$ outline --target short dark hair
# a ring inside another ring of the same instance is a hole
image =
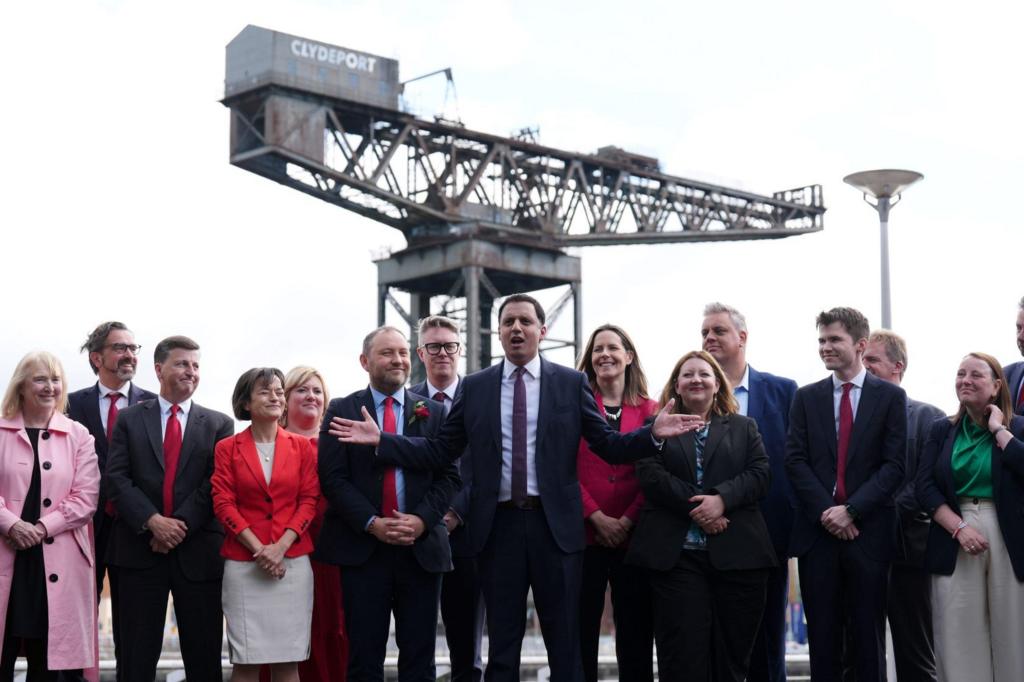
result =
[[[106,321],[97,326],[89,335],[79,350],[87,353],[87,359],[94,374],[98,374],[98,367],[92,363],[89,354],[96,352],[101,352],[106,344],[107,338],[112,331],[119,330],[130,331],[124,323],[117,321]]]
[[[156,346],[154,350],[154,362],[159,364],[165,361],[172,350],[181,349],[192,351],[196,351],[200,350],[200,346],[193,340],[185,336],[179,335],[175,335],[166,338],[160,341]]]
[[[540,324],[545,324],[546,317],[545,312],[541,304],[534,298],[526,294],[519,293],[510,295],[503,300],[499,307],[498,316],[500,321],[504,308],[511,303],[528,303],[533,306]]]
[[[845,307],[836,307],[818,314],[815,324],[818,328],[836,323],[841,324],[846,331],[852,338],[854,342],[868,338],[870,334],[870,326],[866,317],[856,309]]]
[[[278,378],[283,389],[285,381],[284,375],[280,369],[272,367],[260,367],[250,369],[242,374],[236,383],[232,396],[232,407],[235,417],[239,420],[251,420],[251,413],[245,404],[250,401],[253,391],[262,386],[269,386],[274,378]]]

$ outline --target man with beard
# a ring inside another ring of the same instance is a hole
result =
[[[80,350],[88,353],[89,365],[98,378],[95,384],[68,394],[68,416],[87,427],[94,439],[101,477],[105,475],[107,456],[110,439],[119,411],[142,400],[156,398],[156,395],[131,383],[137,368],[139,346],[135,342],[133,333],[120,321],[108,321],[100,324],[90,334]],[[118,604],[115,571],[108,569],[105,556],[113,520],[113,511],[105,496],[106,487],[101,481],[101,490],[97,510],[94,516],[95,552],[95,566],[98,596],[102,591],[105,573],[109,573],[112,612],[116,612]],[[116,626],[113,635],[116,656],[118,645],[118,634]]]
[[[1024,416],[1024,361],[1019,361],[1002,368],[1007,380],[1007,384],[1016,414]],[[1016,319],[1016,342],[1019,350],[1024,356],[1024,296],[1018,303],[1018,311]]]
[[[379,327],[365,337],[359,363],[369,375],[369,387],[330,402],[319,441],[318,468],[322,492],[329,505],[314,557],[320,561],[341,566],[343,603],[349,642],[349,680],[381,681],[392,611],[394,615],[400,680],[435,680],[435,640],[442,573],[452,570],[451,552],[444,517],[461,484],[455,464],[446,463],[431,469],[414,471],[386,465],[374,457],[370,446],[342,444],[325,432],[333,417],[360,418],[361,412],[375,416],[377,426],[384,432],[414,436],[435,436],[444,420],[444,404],[404,390],[411,366],[409,344],[405,336],[393,327]]]

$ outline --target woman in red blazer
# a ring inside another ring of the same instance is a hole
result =
[[[313,588],[313,578],[308,555],[314,547],[308,531],[320,496],[316,468],[316,453],[309,439],[281,429],[278,423],[285,407],[284,376],[277,368],[255,368],[243,374],[237,382],[231,402],[237,419],[253,421],[249,428],[216,444],[215,469],[211,480],[214,512],[227,531],[221,553],[226,560],[222,596],[234,682],[258,681],[260,664],[270,664],[274,682],[298,682],[297,663],[309,657]]]
[[[643,502],[633,464],[611,465],[593,453],[581,439],[577,462],[587,537],[580,602],[580,634],[584,675],[587,682],[598,680],[597,664],[600,630],[607,586],[611,585],[619,679],[624,682],[650,682],[653,678],[653,616],[647,579],[642,570],[622,563],[629,537]],[[656,410],[656,403],[647,397],[647,383],[633,342],[624,330],[606,323],[593,332],[577,367],[586,374],[600,409],[613,427],[624,433],[639,428]]]

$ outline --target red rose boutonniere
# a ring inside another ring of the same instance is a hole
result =
[[[416,402],[414,405],[409,422],[411,424],[415,422],[429,418],[430,412],[425,402],[421,400]]]

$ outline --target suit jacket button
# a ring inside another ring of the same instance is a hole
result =
[[[46,507],[50,507],[51,505],[51,501],[48,497],[43,500],[43,506]]]
[[[272,498],[269,496],[265,497],[265,503],[270,503],[272,502]]]
[[[57,574],[50,574],[49,577],[49,582],[54,583],[58,582],[59,578],[58,578]]]
[[[49,545],[54,543],[54,538],[50,537],[47,537],[46,539],[45,537],[44,543]]]
[[[42,464],[42,468],[45,470],[50,470],[52,466],[52,462],[47,461]]]
[[[609,478],[609,482],[614,483],[616,479],[614,478],[616,477],[612,476],[610,477]]]
[[[47,441],[50,437],[50,433],[48,430],[44,430],[41,435],[42,439]]]
[[[267,514],[266,517],[267,520],[272,520],[272,514]]]

